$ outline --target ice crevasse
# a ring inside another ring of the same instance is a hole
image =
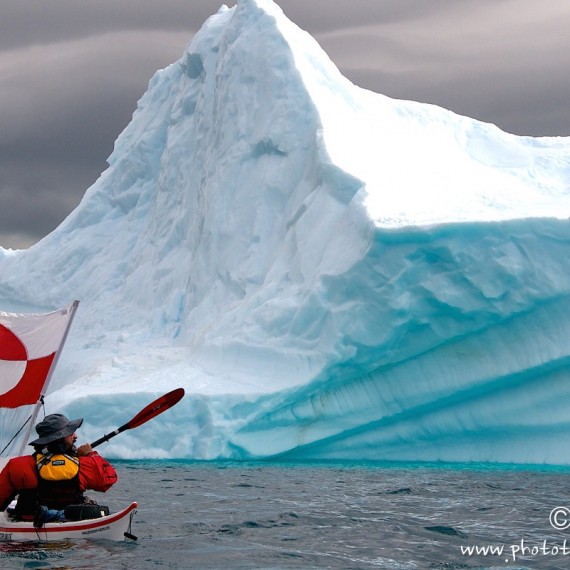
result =
[[[570,464],[570,406],[570,255],[570,139],[520,137],[432,105],[396,100],[359,88],[345,79],[311,36],[292,23],[272,0],[239,0],[234,8],[223,7],[203,25],[178,61],[155,74],[109,159],[109,166],[66,220],[53,232],[27,251],[0,250],[0,310],[51,309],[77,298],[82,302],[52,383],[52,410],[85,417],[85,437],[113,430],[153,394],[182,385],[189,395],[174,409],[108,444],[105,455],[123,457],[231,458],[485,461]]]

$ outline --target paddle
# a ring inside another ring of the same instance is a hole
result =
[[[143,424],[172,407],[180,401],[185,393],[183,388],[178,388],[155,400],[143,409],[128,422],[109,434],[105,435],[91,444],[91,447],[94,448],[100,444],[105,442],[122,432],[129,429],[133,429]]]

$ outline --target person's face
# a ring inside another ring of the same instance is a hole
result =
[[[77,437],[76,433],[74,433],[64,438],[65,443],[68,448],[72,448],[74,445],[77,439]]]

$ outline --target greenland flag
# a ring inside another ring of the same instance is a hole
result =
[[[16,314],[0,312],[0,408],[15,408],[23,405],[34,404],[38,401],[54,367],[64,342],[78,303],[76,300],[70,305],[55,312],[39,314]]]

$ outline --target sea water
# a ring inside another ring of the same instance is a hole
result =
[[[570,470],[509,467],[409,464],[321,464],[150,462],[115,462],[120,478],[116,486],[105,494],[92,494],[100,502],[116,510],[136,499],[140,503],[131,532],[139,537],[136,543],[79,540],[45,544],[0,544],[0,569],[40,568],[137,569],[249,569],[337,568],[348,569],[455,569],[520,568],[565,569],[570,567],[570,499],[568,492]]]

